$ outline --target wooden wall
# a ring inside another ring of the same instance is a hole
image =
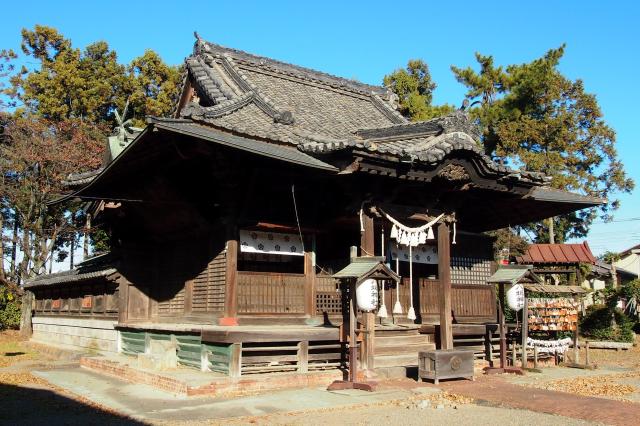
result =
[[[125,279],[126,316],[120,322],[152,321],[165,322],[216,323],[218,318],[223,315],[225,299],[226,255],[223,240],[208,236],[161,244],[153,247],[130,247],[125,251],[127,259],[124,275]]]

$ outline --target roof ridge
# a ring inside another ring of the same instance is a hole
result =
[[[232,56],[236,60],[246,63],[262,67],[287,75],[292,75],[305,80],[322,82],[331,86],[354,91],[359,93],[368,95],[374,92],[386,101],[388,90],[382,86],[365,83],[356,80],[338,76],[314,69],[254,54],[237,49],[198,39],[196,42],[194,52],[196,54],[204,53],[226,55]]]

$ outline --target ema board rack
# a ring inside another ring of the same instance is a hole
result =
[[[542,331],[575,331],[577,328],[578,314],[577,306],[571,299],[563,298],[530,298],[528,301],[528,324],[529,330]]]

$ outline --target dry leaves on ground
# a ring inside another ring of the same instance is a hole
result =
[[[48,387],[48,382],[40,378],[35,376],[30,373],[0,373],[0,384],[17,386],[34,385]]]
[[[623,378],[638,377],[640,372],[632,372],[613,375],[608,375],[566,379],[556,380],[536,385],[535,387],[585,396],[605,397],[613,399],[626,400],[625,397],[637,391],[637,388],[631,385],[615,383],[617,379]]]

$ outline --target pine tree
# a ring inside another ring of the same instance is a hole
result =
[[[399,111],[406,117],[413,121],[420,121],[425,120],[452,112],[455,108],[449,105],[435,106],[432,105],[433,97],[433,92],[437,87],[436,83],[432,80],[428,66],[425,62],[421,60],[414,59],[409,61],[405,69],[399,69],[384,77],[383,84],[398,96],[399,106]]]
[[[595,95],[586,92],[582,80],[570,80],[559,71],[558,66],[565,49],[564,45],[559,48],[550,50],[542,57],[529,63],[510,65],[505,68],[495,66],[492,56],[475,55],[481,71],[452,67],[453,75],[468,88],[467,97],[471,100],[480,100],[479,105],[471,110],[483,128],[483,141],[487,154],[506,159],[512,166],[529,171],[542,172],[552,177],[551,187],[609,199],[609,204],[554,219],[554,234],[558,243],[568,238],[585,236],[591,223],[599,215],[606,221],[619,206],[619,201],[611,198],[616,192],[630,192],[635,184],[626,174],[615,148],[615,131],[605,122]],[[533,223],[529,228],[536,233],[537,241],[549,241],[548,227]]]

